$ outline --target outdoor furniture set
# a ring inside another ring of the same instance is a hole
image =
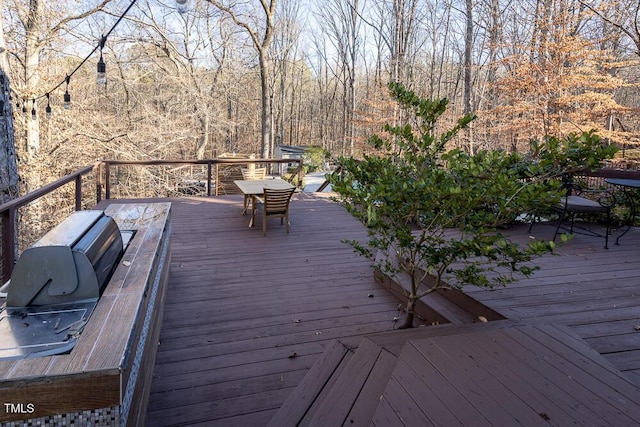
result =
[[[279,178],[265,179],[266,168],[253,168],[251,169],[243,169],[243,180],[239,180],[233,181],[244,195],[243,214],[245,215],[250,206],[251,212],[249,227],[255,226],[255,217],[258,204],[262,205],[262,221],[263,235],[266,235],[267,222],[267,218],[271,216],[279,217],[281,221],[281,226],[286,220],[286,230],[289,234],[289,207],[291,198],[297,187]]]
[[[635,198],[635,190],[640,189],[640,179],[607,178],[598,180],[588,175],[564,175],[562,179],[562,189],[567,192],[553,208],[558,217],[553,240],[561,233],[561,229],[567,231],[571,234],[577,233],[601,237],[605,238],[605,248],[608,248],[609,237],[612,233],[613,219],[613,211],[616,206],[624,205],[628,210],[624,221],[627,227],[616,239],[615,243],[619,244],[620,238],[626,234],[634,222],[636,213]],[[604,233],[595,230],[588,224],[594,220],[605,224]],[[539,221],[540,216],[535,214],[529,228],[530,233],[534,224]],[[576,225],[577,220],[581,221],[580,225]]]

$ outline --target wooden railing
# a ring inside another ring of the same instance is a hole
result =
[[[73,210],[83,210],[83,197],[87,197],[82,184],[82,178],[94,174],[95,184],[95,205],[103,199],[112,199],[113,184],[111,174],[113,168],[122,166],[141,167],[171,165],[200,165],[206,168],[206,182],[205,186],[207,195],[218,195],[220,186],[215,184],[220,182],[220,167],[224,165],[232,165],[255,164],[264,165],[297,164],[296,171],[290,175],[289,181],[297,180],[296,185],[301,187],[303,176],[302,159],[249,159],[219,158],[206,160],[172,160],[130,161],[108,160],[85,167],[67,175],[60,179],[25,195],[0,205],[0,225],[1,239],[0,254],[2,258],[0,266],[0,285],[6,282],[10,277],[19,254],[18,239],[19,230],[18,226],[19,210],[36,201],[67,185],[75,185]],[[43,230],[43,234],[48,230]]]
[[[95,189],[95,204],[99,203],[103,198],[108,199],[112,198],[113,185],[111,176],[114,168],[119,167],[141,167],[171,165],[199,165],[206,168],[204,183],[206,195],[219,195],[219,185],[213,185],[220,182],[220,168],[225,165],[257,164],[261,165],[278,164],[298,164],[296,171],[290,176],[290,180],[297,179],[297,186],[301,186],[303,177],[302,160],[296,159],[244,159],[221,158],[206,160],[164,160],[142,161],[120,161],[112,160],[100,162],[73,172],[54,182],[4,204],[0,205],[0,225],[1,239],[0,254],[2,258],[0,266],[0,285],[9,279],[15,263],[19,254],[18,241],[18,210],[67,185],[75,185],[73,204],[73,209],[78,210],[83,209],[83,199],[86,195],[81,180],[94,173]],[[605,168],[592,174],[601,178],[610,177],[618,177],[640,179],[640,171]],[[91,208],[93,203],[84,201],[85,205]],[[326,183],[316,191],[322,191]]]

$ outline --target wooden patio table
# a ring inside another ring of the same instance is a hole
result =
[[[288,189],[296,187],[280,178],[270,178],[272,179],[248,180],[235,180],[234,182],[243,194],[251,197],[252,201],[251,218],[250,217],[249,227],[253,227],[255,223],[255,209],[256,197],[264,195],[264,188],[275,189]],[[246,209],[245,211],[242,213],[246,213]]]

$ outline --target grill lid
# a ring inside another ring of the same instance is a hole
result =
[[[13,271],[8,291],[7,307],[22,307],[32,305],[46,305],[98,299],[123,252],[123,243],[120,231],[114,220],[99,210],[77,211],[55,227],[41,239],[22,253]]]

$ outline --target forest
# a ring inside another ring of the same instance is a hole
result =
[[[396,80],[425,98],[450,100],[442,126],[447,128],[461,116],[472,112],[478,118],[454,142],[469,153],[487,149],[526,151],[531,140],[593,130],[621,148],[621,156],[631,159],[640,135],[638,118],[640,67],[639,0],[601,1],[551,0],[65,0],[1,0],[0,46],[3,170],[15,149],[20,195],[98,160],[205,159],[232,153],[270,158],[276,145],[319,146],[332,157],[364,155],[367,136],[380,131],[382,125],[400,119],[386,87]],[[3,173],[3,196],[12,183]]]

